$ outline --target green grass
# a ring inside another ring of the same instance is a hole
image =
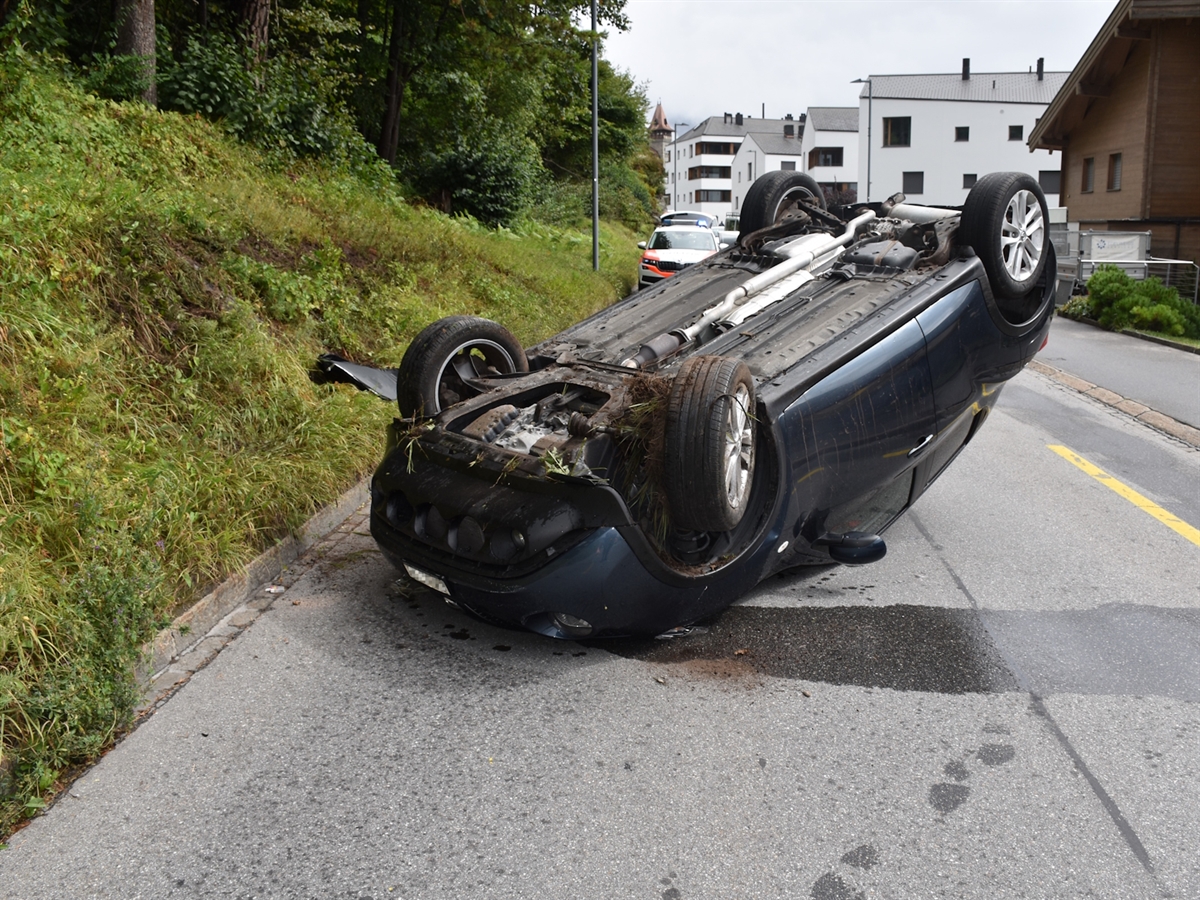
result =
[[[137,695],[132,676],[143,643],[183,604],[243,565],[371,469],[378,459],[391,406],[353,388],[312,385],[306,373],[316,354],[329,349],[368,363],[396,365],[412,335],[439,315],[468,312],[500,320],[528,344],[626,294],[636,276],[636,237],[620,227],[603,228],[600,275],[591,271],[591,235],[529,223],[500,233],[410,205],[384,169],[339,170],[266,158],[234,143],[204,121],[91,98],[11,49],[0,55],[0,396],[0,836],[44,803],[68,768],[95,758],[127,722]]]

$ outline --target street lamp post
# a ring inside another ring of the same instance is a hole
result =
[[[854,79],[851,83],[858,84],[866,83],[868,87],[868,136],[866,193],[865,202],[870,202],[871,182],[871,162],[873,110],[872,111],[873,92],[873,86],[871,78],[863,79]]]
[[[678,128],[681,126],[689,127],[689,123],[683,122],[674,122],[673,127],[672,156],[673,166],[673,171],[671,195],[672,199],[670,205],[672,209],[678,209],[677,181],[678,161],[679,150],[678,143]]]

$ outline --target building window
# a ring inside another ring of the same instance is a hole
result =
[[[712,202],[730,202],[731,198],[731,191],[727,190],[700,190],[695,193],[697,203]]]
[[[796,166],[795,161],[782,161],[780,167],[780,171],[795,171]]]
[[[969,174],[964,174],[962,185],[964,189],[971,189],[976,183],[979,177],[974,173]]]
[[[707,179],[727,179],[731,178],[731,168],[718,166],[697,166],[688,168],[688,180]]]
[[[1083,158],[1082,170],[1081,193],[1089,193],[1093,192],[1094,186],[1094,174],[1095,166],[1093,157]]]
[[[730,156],[734,155],[740,145],[735,143],[715,142],[698,142],[696,145],[696,153],[700,154],[721,155],[726,155]]]
[[[883,122],[883,147],[909,147],[911,140],[911,117],[884,117]]]
[[[923,194],[923,186],[924,174],[922,170],[921,172],[902,172],[902,191],[907,195],[916,195]]]
[[[1038,182],[1045,194],[1059,194],[1061,191],[1061,170],[1040,170],[1038,176]]]
[[[688,152],[689,150],[689,158],[692,158],[694,155],[694,145],[689,145]]]
[[[969,141],[969,127],[965,126],[959,126],[955,128],[955,142],[965,142]]]
[[[747,165],[747,181],[753,181],[753,164],[748,162]]]
[[[1010,125],[1008,131],[1010,141],[1019,141],[1023,140],[1023,125]]]
[[[672,151],[668,150],[667,153],[665,162],[670,162],[671,160],[671,155]]]
[[[808,163],[809,169],[826,166],[843,166],[843,147],[815,147],[809,152]]]
[[[1107,190],[1112,191],[1119,191],[1121,187],[1122,159],[1122,154],[1116,153],[1109,156],[1107,183]]]

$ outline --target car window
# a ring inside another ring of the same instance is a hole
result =
[[[715,238],[711,233],[699,232],[663,232],[657,231],[653,234],[648,249],[659,250],[682,249],[691,250],[716,250]]]

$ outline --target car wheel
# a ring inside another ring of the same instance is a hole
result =
[[[719,356],[699,356],[684,361],[669,392],[665,430],[665,453],[664,486],[674,525],[682,529],[698,531],[728,531],[738,524],[745,512],[753,475],[755,456],[754,406],[755,400],[754,378],[743,362]]]
[[[985,268],[994,293],[1001,299],[1020,299],[1034,288],[1046,264],[1049,239],[1047,206],[1043,192],[1035,179],[1025,173],[997,172],[979,179],[968,195],[961,217],[958,240],[973,249]]]
[[[473,394],[463,382],[478,376],[528,371],[528,363],[521,345],[509,331],[491,320],[469,316],[453,316],[438,320],[421,331],[408,346],[399,369],[397,379],[397,401],[402,415],[431,416]]]
[[[796,209],[799,202],[814,203],[822,209],[826,207],[824,193],[816,181],[808,174],[790,171],[772,171],[760,176],[749,188],[740,212],[739,228],[742,235],[776,224],[785,214]]]

